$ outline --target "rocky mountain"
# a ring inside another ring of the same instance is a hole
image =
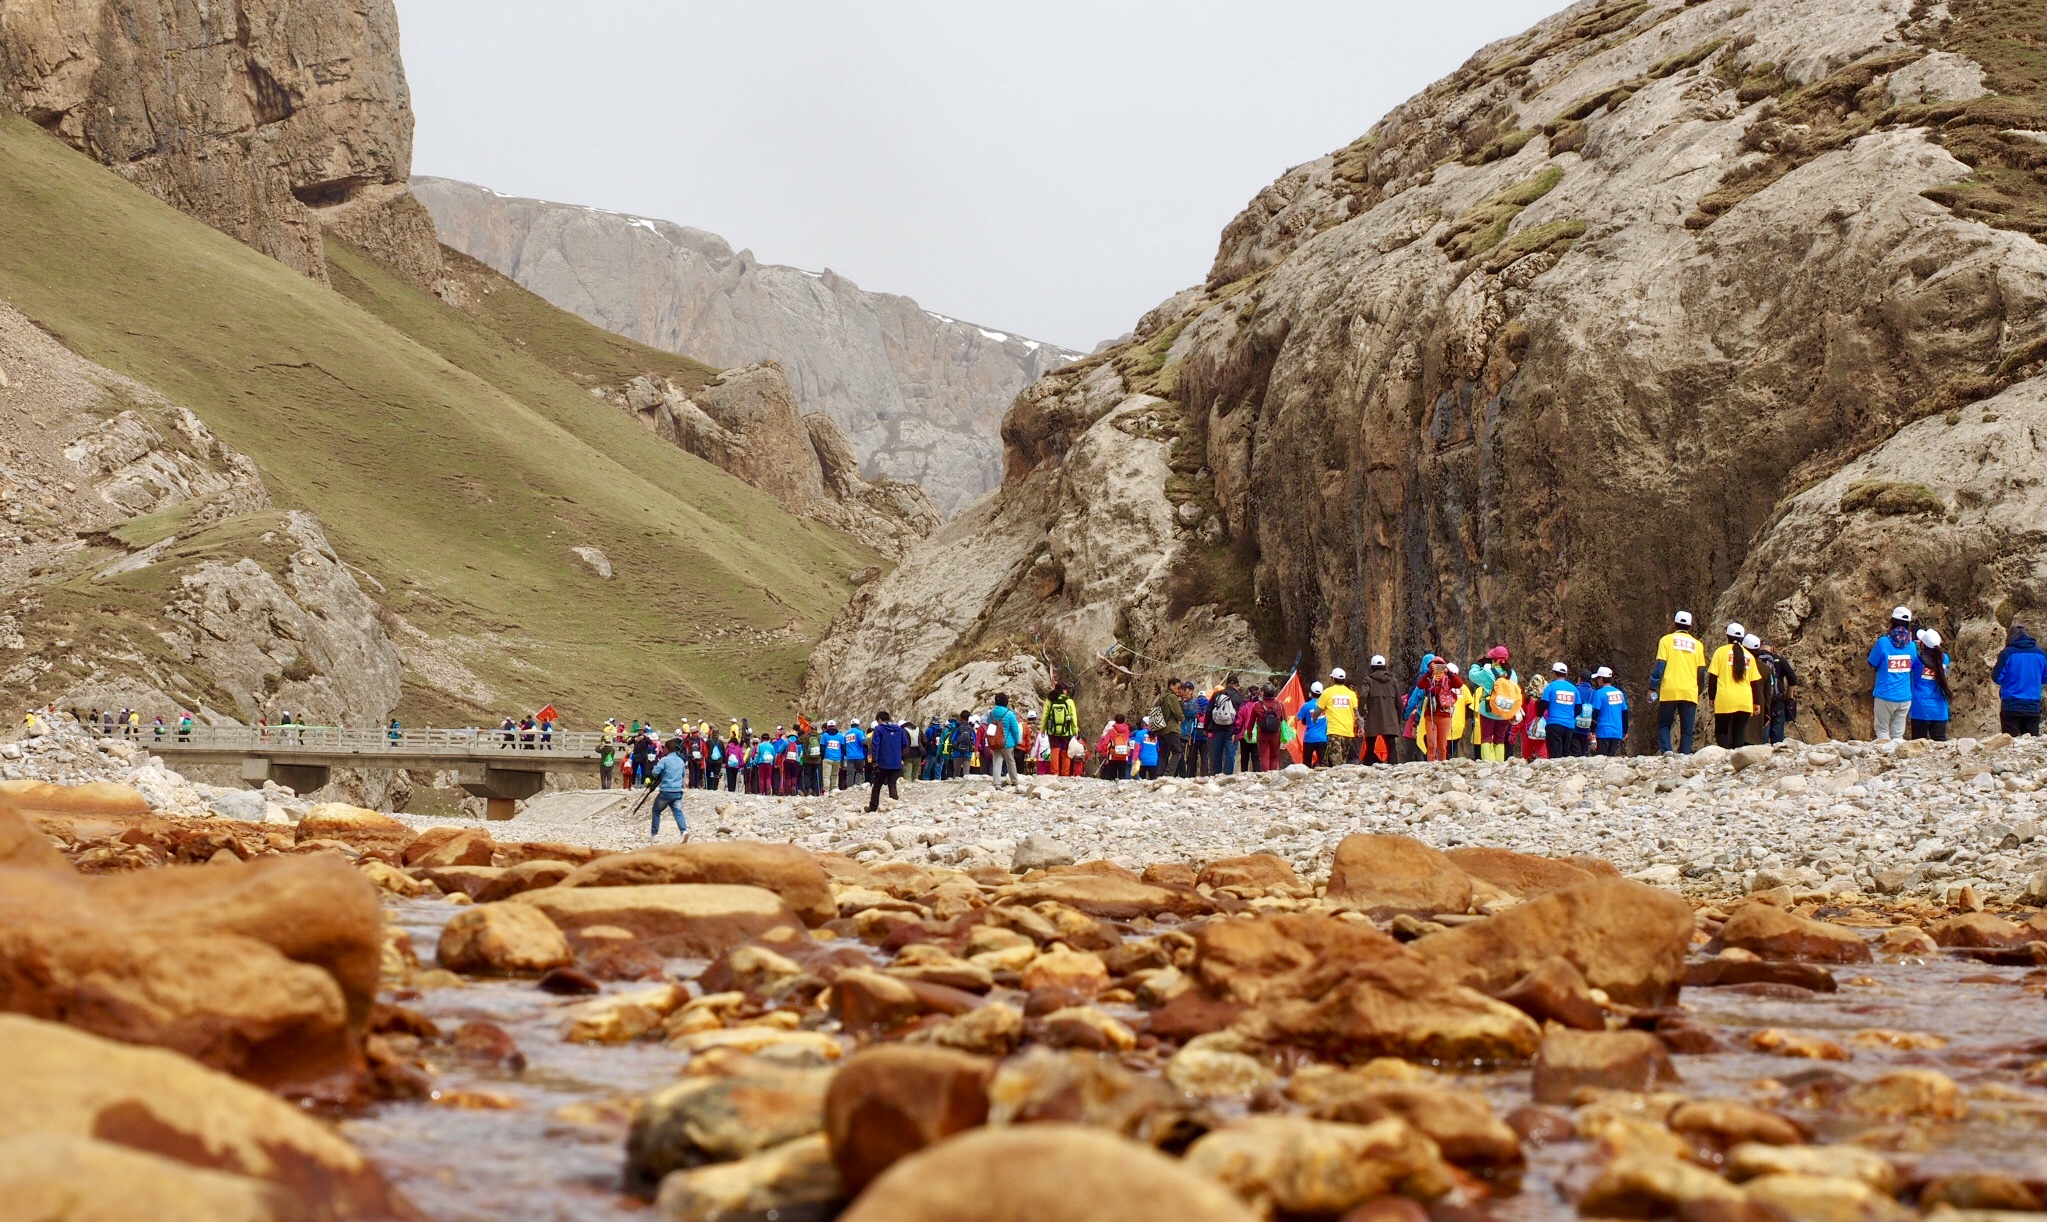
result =
[[[1141,709],[1165,672],[1356,664],[1373,651],[1410,664],[1429,647],[1467,658],[1503,640],[1531,667],[1555,658],[1612,664],[1638,691],[1673,608],[1756,624],[1806,673],[1807,736],[1867,732],[1865,652],[1893,602],[1909,602],[1958,645],[1958,733],[1995,723],[1982,672],[2005,624],[2047,611],[2047,541],[2038,514],[2040,377],[2047,368],[2047,188],[2047,62],[2039,7],[1998,1],[1589,0],[1482,51],[1343,149],[1285,173],[1227,227],[1206,278],[1144,316],[1127,342],[1063,368],[1025,390],[1004,418],[1004,485],[853,600],[815,656],[806,691],[830,708],[1065,675],[1080,680],[1090,715]]]
[[[278,0],[241,0],[228,7],[161,0],[68,0],[0,5],[0,100],[152,194],[315,279],[325,280],[322,234],[332,230],[427,285],[438,274],[439,252],[430,220],[407,191],[413,120],[399,54],[397,18],[392,0],[299,4]]]
[[[431,212],[443,242],[498,269],[556,305],[640,342],[729,367],[773,359],[787,372],[803,411],[825,413],[846,430],[865,476],[919,483],[943,511],[952,513],[997,484],[1001,473],[1000,418],[1022,386],[1081,355],[1052,345],[934,314],[904,296],[865,291],[841,275],[766,264],[705,230],[586,207],[507,197],[486,188],[439,178],[415,177],[412,190]]]
[[[0,403],[12,420],[0,472],[0,648],[0,690],[84,708],[130,708],[173,721],[185,709],[213,719],[249,720],[286,708],[323,722],[370,723],[400,702],[400,660],[371,603],[310,512],[277,512],[253,462],[223,444],[197,416],[146,386],[71,353],[13,309],[0,303]],[[156,629],[153,634],[124,631],[136,619]],[[55,581],[75,568],[83,581]]]

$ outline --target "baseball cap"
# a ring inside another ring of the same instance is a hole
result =
[[[1604,679],[1613,677],[1613,672],[1610,667],[1604,666],[1600,666],[1594,673],[1594,677]]]
[[[1559,661],[1553,664],[1551,669],[1553,673],[1560,674],[1569,674],[1569,667],[1565,662]]]
[[[1692,626],[1694,621],[1691,612],[1682,610],[1675,613],[1674,622],[1678,625],[1686,627]]]
[[[1386,660],[1384,656],[1375,654],[1370,658],[1370,665],[1374,667],[1381,667],[1386,665]]]

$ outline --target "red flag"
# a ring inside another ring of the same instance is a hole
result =
[[[1306,703],[1305,695],[1296,670],[1290,677],[1277,696],[1285,718],[1290,722]],[[1297,732],[1293,738],[1285,743],[1285,749],[1294,763],[1303,762],[1303,746]]]
[[[554,721],[559,720],[559,716],[554,706],[550,703],[535,715],[536,721]]]

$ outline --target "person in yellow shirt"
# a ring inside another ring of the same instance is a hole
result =
[[[1322,707],[1326,712],[1330,754],[1336,764],[1353,763],[1357,732],[1358,694],[1346,684],[1347,675],[1343,668],[1332,668],[1329,681],[1320,698]]]
[[[1708,660],[1703,645],[1690,631],[1694,620],[1688,610],[1675,613],[1673,630],[1661,638],[1650,675],[1650,700],[1659,704],[1657,737],[1659,752],[1671,753],[1671,731],[1674,720],[1681,723],[1681,753],[1692,753],[1699,693],[1704,683]]]
[[[1755,710],[1755,682],[1760,672],[1760,662],[1744,644],[1745,628],[1738,622],[1729,624],[1726,631],[1727,641],[1714,652],[1707,668],[1707,694],[1713,703],[1715,738],[1721,747],[1731,750],[1745,744],[1747,724]]]

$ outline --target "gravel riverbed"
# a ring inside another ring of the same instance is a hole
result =
[[[868,861],[1015,867],[1103,857],[1134,867],[1162,861],[1197,862],[1262,850],[1284,856],[1306,880],[1324,877],[1338,842],[1352,832],[1399,832],[1440,848],[1480,843],[1543,856],[1596,855],[1642,880],[1710,896],[1784,886],[1795,894],[1948,896],[1968,884],[1984,899],[2047,899],[2047,739],[1995,737],[1981,741],[1799,744],[1729,753],[1712,746],[1688,756],[1352,767],[1147,782],[1027,777],[1013,790],[981,779],[903,785],[903,799],[868,815],[864,787],[810,800],[693,790],[684,804],[697,837],[787,842]],[[111,780],[136,786],[160,813],[283,822],[301,818],[312,803],[275,785],[248,791],[191,782],[142,749],[68,731],[0,744],[0,779]],[[553,791],[524,804],[515,820],[489,827],[498,840],[551,841],[622,850],[649,844],[645,813],[632,815],[635,792]],[[457,820],[400,814],[414,828]],[[675,841],[672,823],[658,839]]]

